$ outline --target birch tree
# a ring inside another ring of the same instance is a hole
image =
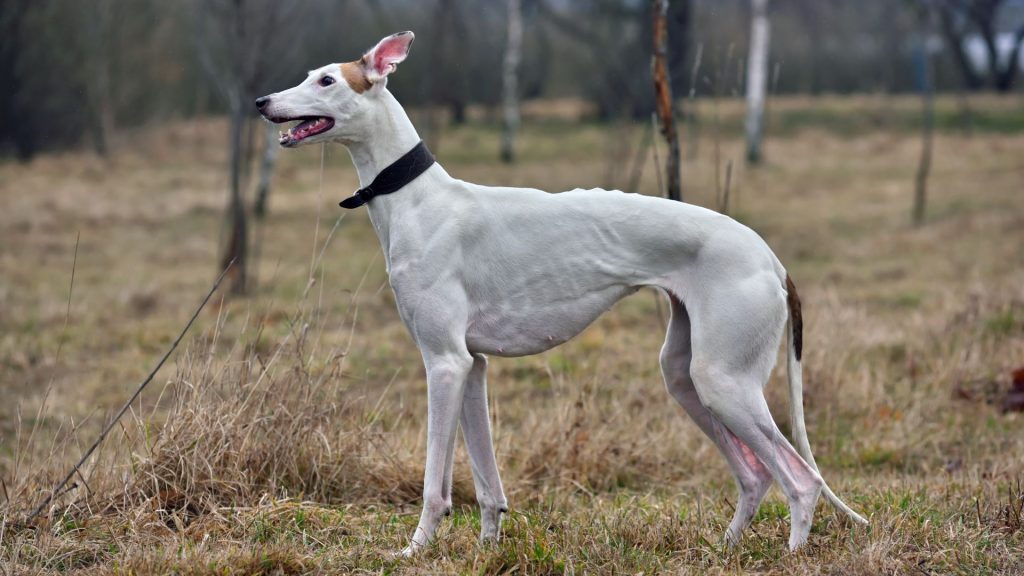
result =
[[[503,67],[503,133],[501,153],[502,160],[507,163],[512,163],[515,159],[515,134],[519,124],[518,71],[521,59],[522,43],[522,19],[521,0],[508,0],[508,35]]]
[[[762,159],[763,120],[768,74],[768,58],[770,38],[770,27],[768,17],[768,0],[751,0],[752,14],[749,53],[747,68],[746,92],[747,110],[745,126],[747,145],[747,158],[749,163],[758,164]]]

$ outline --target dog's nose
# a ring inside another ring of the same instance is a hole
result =
[[[259,110],[263,110],[267,105],[270,101],[270,96],[263,96],[256,99],[255,102],[256,105]]]

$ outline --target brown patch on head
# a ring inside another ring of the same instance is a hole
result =
[[[362,93],[371,88],[373,86],[367,78],[361,61],[343,63],[340,66],[342,76],[353,90],[357,93]]]

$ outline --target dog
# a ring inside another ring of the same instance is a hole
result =
[[[258,109],[269,122],[300,122],[280,135],[282,147],[337,141],[348,148],[362,187],[347,207],[366,204],[386,260],[387,271],[401,317],[422,353],[427,375],[428,435],[421,517],[403,555],[410,556],[432,541],[441,518],[450,513],[454,446],[458,426],[462,427],[481,513],[481,541],[498,540],[507,504],[493,450],[486,394],[487,356],[512,357],[541,353],[572,338],[623,297],[647,286],[666,293],[672,312],[660,359],[666,389],[718,448],[733,472],[740,494],[724,540],[736,545],[774,480],[781,486],[791,511],[790,550],[805,543],[820,494],[856,522],[868,523],[838,498],[822,480],[810,449],[803,417],[801,372],[802,322],[800,299],[784,267],[758,233],[715,211],[662,198],[597,189],[552,194],[534,189],[483,186],[455,179],[430,157],[405,111],[386,86],[388,77],[407,56],[415,35],[410,31],[385,37],[358,60],[315,69],[298,86],[256,99]],[[794,448],[775,425],[763,394],[782,336],[786,334]]]

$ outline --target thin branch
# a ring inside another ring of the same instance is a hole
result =
[[[96,440],[62,480],[53,489],[50,493],[33,511],[27,518],[26,523],[30,522],[41,513],[61,490],[80,469],[86,461],[103,441],[111,430],[154,377],[177,347],[219,286],[233,265],[235,260],[232,260],[221,273],[190,319],[166,352],[149,374],[146,379],[142,381],[128,400],[104,429]]]

